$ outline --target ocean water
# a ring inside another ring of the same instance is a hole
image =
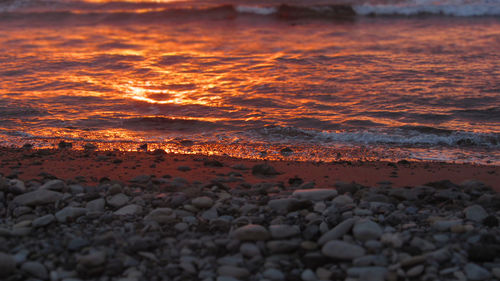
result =
[[[323,161],[352,160],[429,160],[500,165],[500,0],[442,1],[419,0],[351,1],[258,1],[220,0],[208,1],[0,0],[0,146],[21,146],[27,143],[40,148],[56,146],[62,140],[72,142],[77,149],[90,142],[103,149],[135,150],[145,142],[150,149],[162,148],[170,152],[229,155],[234,157]]]

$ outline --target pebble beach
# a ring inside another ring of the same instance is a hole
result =
[[[425,162],[321,163],[251,160],[195,155],[173,155],[160,151],[132,152],[59,149],[41,150],[2,148],[0,175],[0,279],[9,280],[269,280],[498,280],[500,276],[500,232],[498,219],[500,214],[500,197],[497,193],[499,167]]]

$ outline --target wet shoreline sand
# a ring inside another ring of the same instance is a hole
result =
[[[7,177],[15,177],[25,180],[39,179],[54,177],[68,180],[78,178],[90,184],[106,178],[125,182],[139,175],[148,175],[159,178],[164,177],[182,177],[190,181],[207,181],[239,169],[245,181],[251,184],[266,181],[287,183],[292,178],[299,178],[306,182],[314,182],[317,188],[332,188],[339,182],[349,183],[354,182],[367,186],[378,186],[409,187],[447,180],[457,184],[470,180],[478,180],[498,191],[500,190],[499,181],[500,167],[470,164],[458,164],[438,162],[415,162],[401,161],[397,163],[379,161],[375,162],[347,161],[333,162],[268,161],[215,156],[170,154],[158,150],[146,152],[100,151],[60,149],[45,149],[41,150],[0,148],[0,173]],[[267,163],[274,167],[279,174],[264,177],[252,175],[251,168],[255,165]]]

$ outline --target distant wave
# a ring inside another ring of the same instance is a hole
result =
[[[295,1],[293,5],[288,4],[266,5],[239,4],[237,0],[233,3],[223,2],[219,4],[215,2],[196,5],[191,2],[158,3],[154,2],[117,2],[99,3],[58,0],[5,0],[0,2],[0,13],[33,13],[39,15],[43,13],[59,13],[79,15],[86,14],[96,15],[111,14],[120,14],[125,17],[129,14],[134,14],[144,17],[155,15],[172,18],[189,16],[218,17],[235,17],[240,15],[268,16],[283,19],[298,19],[305,18],[328,19],[349,19],[359,16],[411,16],[428,15],[466,17],[491,16],[500,16],[500,3],[494,0],[458,1],[451,1],[411,0],[399,2],[397,1],[393,4],[375,4],[371,2],[351,4],[315,5],[306,0],[302,3]]]

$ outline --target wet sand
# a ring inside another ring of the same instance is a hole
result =
[[[285,161],[274,161],[239,159],[229,157],[194,155],[167,154],[162,151],[138,152],[108,151],[89,151],[65,149],[39,150],[0,148],[0,173],[7,177],[25,180],[52,178],[81,181],[91,184],[107,179],[126,182],[140,175],[147,175],[159,178],[165,177],[169,178],[182,177],[189,181],[205,182],[233,172],[239,172],[246,182],[251,184],[267,181],[289,184],[290,179],[300,179],[305,183],[313,181],[318,188],[330,188],[341,182],[349,183],[354,182],[362,185],[375,187],[380,185],[398,187],[416,186],[448,180],[457,184],[470,180],[476,180],[490,186],[496,191],[500,191],[500,167],[468,164],[458,164],[434,162],[413,162],[401,161],[397,163],[383,162],[340,162],[320,163]],[[264,176],[252,174],[252,167],[264,163],[271,165],[280,174]],[[234,186],[239,183],[236,181],[227,185]]]

